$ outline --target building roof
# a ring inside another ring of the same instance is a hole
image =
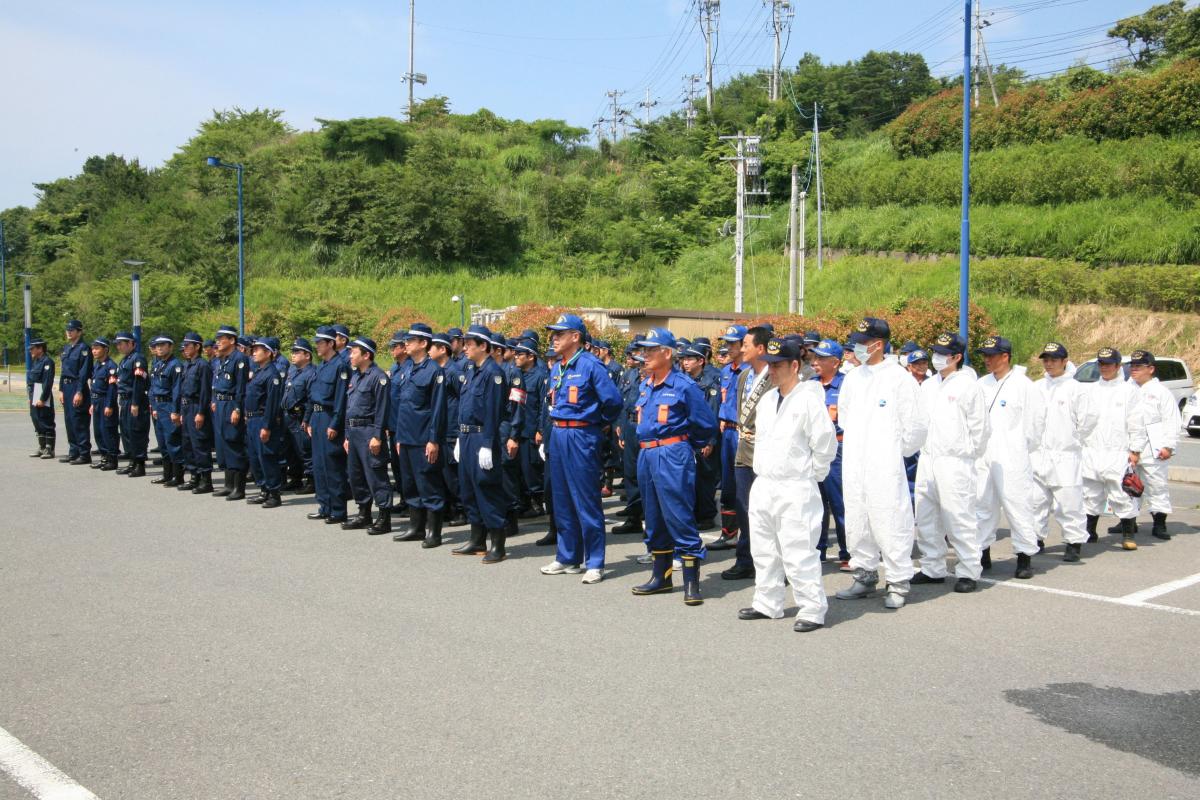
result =
[[[629,308],[595,309],[599,311],[605,311],[610,317],[629,318],[662,317],[670,317],[703,320],[722,320],[751,318],[753,315],[742,313],[705,311],[689,309],[641,307],[642,308]]]

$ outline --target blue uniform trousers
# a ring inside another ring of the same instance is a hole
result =
[[[453,457],[454,440],[448,442],[444,442],[441,448],[441,455],[439,460],[442,470],[442,478],[445,489],[445,507],[462,506],[459,475],[459,464]]]
[[[212,418],[205,418],[203,428],[196,428],[195,417],[201,409],[197,403],[181,399],[182,433],[182,460],[187,470],[191,471],[194,475],[211,473],[213,464],[212,457]]]
[[[93,433],[97,450],[100,454],[114,458],[118,455],[119,445],[118,423],[119,415],[116,411],[110,416],[105,416],[103,406],[95,403],[92,407],[92,419]]]
[[[54,435],[56,431],[56,422],[53,408],[49,406],[37,407],[30,405],[30,414],[36,435]]]
[[[137,460],[145,460],[147,456],[150,422],[150,409],[145,406],[139,406],[139,414],[135,417],[131,411],[131,404],[129,399],[119,399],[119,425],[123,450],[129,458]]]
[[[312,442],[305,430],[302,418],[286,415],[285,421],[291,445],[289,453],[294,455],[296,460],[294,466],[303,476],[311,476],[313,472],[313,454]]]
[[[425,457],[425,445],[405,445],[401,444],[399,458],[401,469],[402,486],[401,490],[404,501],[412,508],[421,508],[435,511],[444,509],[446,492],[443,476],[443,448],[439,448],[439,459],[431,465]]]
[[[272,429],[269,442],[261,442],[260,434],[266,427],[266,418],[262,416],[249,417],[246,426],[247,446],[250,464],[257,484],[263,491],[278,491],[281,486],[282,473],[279,461],[279,457],[284,441],[283,431],[278,428]]]
[[[151,401],[156,414],[153,420],[156,439],[160,450],[165,458],[175,463],[182,463],[182,432],[180,426],[171,420],[170,416],[169,401]]]
[[[508,500],[503,487],[502,469],[497,452],[493,452],[493,469],[483,471],[478,464],[478,454],[481,447],[490,446],[490,438],[473,433],[460,435],[460,454],[459,475],[461,495],[468,519],[471,524],[481,524],[490,529],[499,529],[505,526],[508,510]]]
[[[638,478],[639,446],[635,421],[629,420],[626,414],[626,420],[621,427],[622,440],[623,444],[622,453],[623,485],[625,493],[625,507],[629,512],[628,516],[641,519],[643,515],[643,500]]]
[[[734,465],[739,437],[736,427],[721,431],[720,449],[721,453],[721,487],[720,502],[721,508],[731,510],[736,508],[736,501],[737,489],[734,471]]]
[[[652,551],[675,551],[677,555],[704,558],[706,551],[697,529],[694,512],[695,494],[696,459],[692,448],[686,441],[664,446],[640,450],[638,457],[638,478],[645,513],[646,543]]]
[[[755,477],[752,467],[736,466],[734,470],[736,486],[736,509],[739,528],[740,533],[736,545],[736,552],[735,565],[744,568],[753,568],[753,561],[750,546],[750,540],[748,514],[748,503],[750,493]]]
[[[587,569],[602,569],[605,562],[605,522],[599,490],[602,468],[602,448],[605,437],[598,425],[575,428],[556,428],[550,442],[549,458],[551,491],[553,495],[554,518],[558,531],[556,561],[566,565],[585,564]]]
[[[697,520],[710,521],[717,516],[718,510],[716,499],[717,484],[719,480],[721,471],[721,447],[714,446],[711,454],[706,459],[697,452],[695,515]]]
[[[518,456],[514,458],[508,457],[506,447],[501,447],[502,483],[507,502],[507,508],[511,511],[517,511],[525,504],[526,496],[524,491],[520,458],[520,450],[518,450]],[[525,447],[522,443],[519,447]]]
[[[540,496],[545,492],[544,481],[544,475],[545,465],[538,451],[538,445],[531,439],[521,440],[518,456],[524,486],[529,495]]]
[[[355,502],[361,507],[373,503],[377,509],[392,509],[393,489],[388,477],[389,456],[385,448],[387,443],[381,439],[379,455],[372,454],[369,446],[372,428],[364,427],[348,427],[346,436],[350,446],[347,461],[347,475]]]
[[[839,560],[849,560],[850,556],[847,547],[845,525],[845,509],[842,484],[842,446],[839,442],[837,456],[831,464],[827,478],[818,484],[824,507],[821,535],[817,547],[823,557],[828,544],[828,524],[831,516],[834,523],[839,552],[838,556]]]
[[[319,511],[334,519],[345,519],[347,512],[346,502],[349,496],[347,478],[347,456],[343,449],[343,435],[329,441],[327,431],[331,416],[328,412],[312,411],[310,419],[312,432],[313,474]]]
[[[213,416],[214,428],[214,436],[216,436],[218,461],[224,469],[245,471],[248,466],[245,436],[245,421],[241,420],[238,425],[233,425],[230,420],[231,415],[236,406],[232,400],[216,400],[216,411]]]
[[[83,384],[77,381],[64,385],[63,390],[63,405],[64,425],[66,429],[69,446],[69,453],[72,457],[79,456],[89,456],[91,451],[91,440],[88,422],[89,403],[85,396],[78,408],[74,407],[74,399],[77,394],[82,395]]]

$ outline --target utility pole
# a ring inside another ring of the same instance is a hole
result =
[[[736,136],[721,136],[720,139],[735,142],[736,156],[722,158],[722,160],[735,162],[737,182],[736,191],[735,245],[734,252],[735,272],[734,301],[736,314],[744,311],[744,259],[746,226],[745,221],[749,219],[767,219],[770,215],[754,215],[746,213],[746,199],[751,196],[765,196],[769,194],[761,180],[761,159],[759,150],[761,136],[749,136],[740,131]],[[752,187],[747,187],[747,177],[754,180]]]
[[[969,246],[970,242],[970,164],[971,102],[965,90],[969,79],[971,68],[971,36],[972,0],[965,0],[964,29],[964,58],[963,69],[964,91],[963,114],[963,131],[960,248],[959,326],[959,334],[965,345],[968,341],[969,280],[970,262]]]
[[[804,206],[807,194],[799,190],[798,165],[793,164],[791,174],[791,195],[789,221],[789,297],[788,312],[804,315],[805,279],[803,268]]]
[[[618,90],[611,90],[605,93],[611,104],[611,117],[606,120],[611,126],[611,136],[614,143],[618,142],[618,133],[617,128],[618,124],[623,124],[624,118],[628,112],[621,108],[619,104],[619,99],[625,92]]]
[[[995,85],[993,72],[987,52],[983,32],[985,27],[990,26],[991,22],[983,18],[981,2],[975,3],[974,28],[976,32],[976,57],[973,84],[973,104],[976,109],[979,105],[980,87],[985,68],[994,106],[998,106],[998,96]]]
[[[6,327],[8,322],[7,299],[7,285],[6,256],[7,244],[5,238],[3,219],[0,219],[0,322]],[[3,358],[3,368],[8,369],[7,338],[2,342]],[[2,335],[7,336],[7,332]]]
[[[815,174],[816,180],[817,235],[817,266],[819,271],[823,270],[823,237],[822,233],[823,215],[823,199],[822,174],[820,152],[819,105],[814,101],[813,110]]]
[[[408,86],[408,121],[412,123],[415,104],[414,97],[414,84],[426,85],[428,79],[426,74],[415,72],[415,0],[409,0],[410,13],[409,22],[409,57],[408,72],[404,75],[403,80]]]
[[[770,100],[774,102],[780,100],[781,72],[781,38],[784,31],[789,29],[794,15],[794,9],[791,4],[790,0],[763,0],[764,4],[772,6],[772,28],[774,36],[774,54],[769,93]]]
[[[701,79],[699,75],[693,74],[684,76],[686,104],[685,111],[686,126],[689,130],[693,128],[696,117],[695,100],[697,92],[696,88]]]
[[[647,127],[650,123],[650,109],[659,104],[657,100],[651,102],[650,95],[650,90],[648,87],[645,91],[645,99],[637,104],[644,109],[644,123]]]
[[[713,63],[716,39],[718,33],[720,9],[720,0],[698,0],[701,32],[705,41],[705,59],[706,103],[707,113],[711,122],[714,108]]]

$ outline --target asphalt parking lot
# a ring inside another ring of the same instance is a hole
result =
[[[238,798],[689,797],[919,797],[1194,798],[1200,795],[1200,509],[1200,487],[1177,485],[1171,542],[1155,542],[1144,530],[1138,552],[1122,552],[1113,536],[1086,547],[1083,564],[1062,564],[1060,541],[1053,534],[1032,581],[1015,581],[1007,537],[997,544],[990,582],[973,595],[954,595],[948,585],[914,587],[909,607],[888,613],[880,600],[832,601],[826,630],[793,634],[790,621],[740,622],[735,612],[750,601],[752,586],[719,580],[730,553],[715,554],[704,570],[705,605],[685,608],[681,593],[635,599],[628,590],[641,578],[638,537],[610,537],[608,577],[597,586],[537,573],[553,554],[532,544],[543,526],[525,524],[506,563],[495,565],[306,521],[312,500],[289,497],[276,511],[192,495],[96,471],[25,458],[33,441],[26,415],[0,413],[0,499],[7,514],[0,550],[0,798]],[[831,564],[825,579],[830,594],[850,581]]]

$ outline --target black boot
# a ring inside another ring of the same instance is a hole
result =
[[[92,465],[92,459],[90,455],[81,453],[69,462],[72,465]]]
[[[76,457],[71,455],[69,451],[68,454],[58,458],[59,463],[63,463],[68,464],[72,462]]]
[[[179,487],[184,485],[184,473],[185,471],[184,464],[180,462],[173,462],[173,475],[171,481],[168,485],[175,487]]]
[[[533,494],[531,504],[529,509],[520,514],[520,519],[532,519],[540,517],[546,513],[543,501],[543,496],[540,494]]]
[[[101,471],[118,471],[118,460],[116,456],[106,456],[104,464],[100,468]]]
[[[342,523],[341,528],[344,530],[357,530],[369,528],[372,523],[371,503],[368,503],[358,506],[358,512],[356,516]]]
[[[519,526],[517,516],[517,512],[510,510],[505,522],[504,531],[506,537],[514,537],[518,535],[519,531]]]
[[[635,534],[639,535],[643,533],[643,524],[640,516],[631,514],[626,520],[612,529],[611,533],[615,535]]]
[[[143,477],[146,475],[145,463],[145,459],[135,459],[133,462],[131,471],[128,473],[128,477],[134,478]]]
[[[379,535],[391,533],[392,529],[391,522],[391,512],[390,508],[381,508],[375,522],[368,531],[369,535]]]
[[[489,529],[488,534],[491,541],[491,547],[481,561],[486,564],[495,564],[501,562],[507,558],[505,546],[506,542],[508,525],[493,529]]]
[[[40,458],[46,449],[45,436],[40,434],[36,435],[37,443],[37,448],[35,452],[29,454],[29,458]]]
[[[247,476],[245,470],[231,470],[230,472],[233,483],[233,487],[231,493],[226,496],[227,501],[243,500],[246,496],[245,491]]]
[[[1151,532],[1153,537],[1162,540],[1170,540],[1171,536],[1166,527],[1167,515],[1168,514],[1157,512],[1152,514],[1153,523]]]
[[[305,476],[301,486],[294,492],[298,495],[311,495],[315,494],[315,485],[311,474]]]
[[[484,555],[487,551],[486,542],[486,530],[482,524],[471,524],[470,539],[464,544],[456,548],[451,551],[453,555],[464,556]]]
[[[426,538],[427,509],[423,508],[410,508],[408,531],[402,534],[398,534],[393,537],[393,541],[405,542],[422,541]]]
[[[673,590],[672,572],[673,568],[673,550],[666,550],[662,551],[652,551],[653,561],[651,578],[647,583],[633,587],[631,592],[635,595],[646,595],[669,592]]]
[[[280,491],[276,490],[271,490],[266,492],[266,498],[262,505],[263,508],[278,508],[282,503]]]
[[[453,509],[448,516],[448,525],[452,527],[460,526],[468,524],[468,520],[466,516],[465,509],[456,503]]]
[[[557,546],[557,528],[553,513],[548,514],[548,529],[546,534],[534,542],[535,546]]]
[[[1107,531],[1110,534],[1119,534],[1125,532],[1125,520],[1121,519],[1118,519],[1116,524],[1108,528]]]
[[[699,605],[703,603],[700,586],[700,578],[698,560],[694,557],[682,557],[684,588],[684,601],[686,605]]]
[[[1030,555],[1021,553],[1017,557],[1017,566],[1015,572],[1015,577],[1021,579],[1028,579],[1033,577],[1034,573],[1032,567]]]
[[[52,460],[55,455],[55,445],[56,439],[55,434],[48,434],[45,438],[45,448],[40,457],[47,460]]]
[[[1064,562],[1073,563],[1080,561],[1081,555],[1081,544],[1077,543],[1067,543],[1065,549],[1063,559]]]
[[[992,562],[990,552],[990,547],[982,549],[981,560],[981,568],[984,570],[990,570],[992,566]]]
[[[1087,543],[1094,543],[1098,541],[1097,527],[1099,518],[1097,515],[1087,515],[1086,520],[1086,529],[1088,534]]]
[[[214,492],[211,472],[201,473],[198,479],[196,487],[192,491],[193,494],[209,494]]]
[[[199,475],[195,470],[191,470],[189,478],[186,481],[182,479],[182,475],[179,483],[176,487],[177,491],[193,491],[199,484]]]
[[[169,459],[164,459],[162,474],[157,478],[151,481],[152,484],[161,485],[169,485],[174,475],[173,464]]]
[[[266,489],[259,487],[259,490],[257,494],[247,497],[245,501],[249,504],[254,504],[259,505],[264,503],[270,494]]]
[[[1137,531],[1137,522],[1136,518],[1121,520],[1123,531],[1122,549],[1129,551],[1134,551],[1138,548],[1135,538]]]
[[[223,489],[212,492],[214,497],[226,497],[231,494],[233,490],[234,482],[232,475],[232,470],[225,469],[223,475]]]
[[[427,549],[439,547],[442,543],[443,510],[430,510],[428,518],[428,529],[421,547]]]

